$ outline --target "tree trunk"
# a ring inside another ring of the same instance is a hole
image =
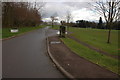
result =
[[[52,20],[52,29],[54,26],[54,20]]]
[[[67,32],[69,29],[69,23],[67,23]]]
[[[110,42],[111,30],[112,22],[108,23],[109,30],[108,34],[108,38],[107,43],[111,43]]]
[[[110,34],[111,36],[110,32],[111,34],[111,29],[109,27],[108,38],[107,43],[110,43]]]
[[[52,23],[52,28],[53,26],[53,21]]]

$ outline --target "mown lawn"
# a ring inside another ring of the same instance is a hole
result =
[[[45,25],[40,25],[42,26],[32,27],[22,27],[18,28],[19,30],[19,32],[15,33],[11,33],[10,30],[12,28],[2,28],[2,37],[3,39],[6,38],[20,34],[30,31],[41,28],[45,27]]]
[[[88,60],[94,63],[106,68],[107,69],[112,70],[110,71],[114,72],[118,74],[118,69],[119,71],[118,66],[119,63],[120,65],[120,62],[116,59],[110,57],[99,53],[84,46],[69,38],[62,38],[62,41],[74,52],[80,56],[83,57]]]
[[[112,30],[111,33],[111,35],[110,44],[107,43],[107,40],[108,30],[98,29],[94,29],[86,28],[88,29],[84,28],[74,28],[73,27],[69,28],[69,31],[72,32],[70,35],[75,37],[80,40],[87,43],[100,49],[109,53],[113,55],[120,55],[120,53],[118,53],[118,49],[120,49],[120,47],[118,47],[118,43],[119,41],[120,43],[120,39],[118,42],[118,31],[119,33],[120,31],[116,30]]]

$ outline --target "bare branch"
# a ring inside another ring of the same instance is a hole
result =
[[[67,23],[71,23],[70,22],[72,18],[72,15],[70,10],[69,9],[66,13],[66,19]]]
[[[93,8],[98,14],[103,15],[107,23],[108,22],[112,21],[110,22],[115,21],[119,19],[118,17],[119,17],[120,10],[119,12],[120,1],[116,0],[106,0],[106,3],[105,1],[103,2],[99,1],[95,2],[97,4],[91,5],[95,8]]]

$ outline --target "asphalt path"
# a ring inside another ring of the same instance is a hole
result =
[[[48,33],[47,29],[49,28],[47,27],[44,28],[30,32],[24,35],[8,40],[2,42],[2,60],[3,68],[2,77],[5,78],[64,78],[64,77],[61,72],[59,72],[52,62],[47,54],[46,43],[46,35],[51,36],[56,34],[56,32],[52,30]],[[48,34],[45,33],[47,32]]]

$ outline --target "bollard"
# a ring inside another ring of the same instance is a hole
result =
[[[64,25],[65,22],[63,21],[61,21],[61,25],[59,31],[60,31],[60,35],[58,36],[62,37],[65,37],[66,27]]]

